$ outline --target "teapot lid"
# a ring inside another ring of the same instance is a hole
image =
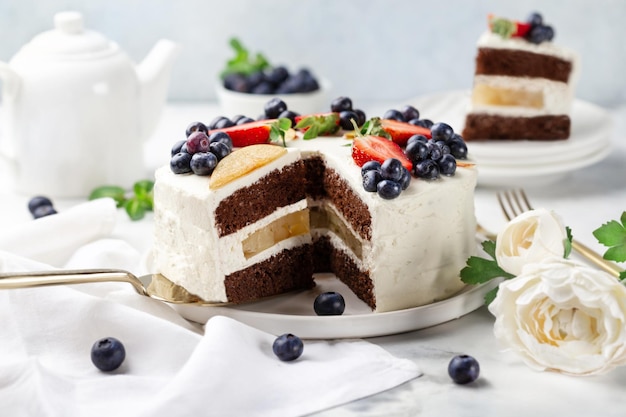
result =
[[[42,33],[34,37],[25,47],[33,52],[64,56],[81,57],[108,54],[117,50],[117,45],[107,39],[99,33],[84,29],[84,23],[82,14],[74,11],[57,12],[54,17],[54,29]]]

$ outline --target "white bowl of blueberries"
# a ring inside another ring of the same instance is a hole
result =
[[[255,119],[263,115],[265,104],[274,97],[278,97],[288,104],[289,109],[300,114],[310,114],[326,111],[329,99],[330,82],[316,75],[306,67],[290,71],[285,65],[272,66],[262,54],[253,55],[236,39],[231,39],[230,44],[235,52],[235,56],[229,60],[224,70],[216,83],[216,93],[220,108],[221,114],[230,117],[237,115],[243,115]]]

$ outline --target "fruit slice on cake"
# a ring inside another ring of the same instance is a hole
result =
[[[287,153],[287,149],[276,145],[264,144],[257,144],[248,146],[235,150],[225,158],[221,160],[213,172],[209,182],[209,188],[214,189],[219,188],[275,160]]]
[[[407,170],[411,171],[412,167],[412,163],[406,156],[400,146],[396,143],[384,137],[369,135],[364,136],[357,136],[354,140],[352,146],[352,158],[359,167],[367,162],[373,160],[381,163],[390,158],[397,158]]]

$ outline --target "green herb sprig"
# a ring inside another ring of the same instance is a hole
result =
[[[331,113],[307,116],[298,121],[295,127],[297,129],[306,129],[302,139],[309,140],[324,135],[332,134],[338,131],[340,127],[338,124],[339,120],[339,114],[333,112]]]
[[[89,195],[89,200],[108,197],[114,199],[118,208],[124,208],[131,220],[136,221],[144,218],[146,212],[153,210],[153,192],[154,182],[151,180],[141,180],[134,183],[131,192],[119,186],[111,185],[106,185],[95,188]]]
[[[222,79],[228,75],[234,73],[249,75],[255,72],[262,71],[272,66],[264,55],[260,53],[258,53],[253,56],[243,45],[237,38],[231,38],[229,43],[235,53],[234,57],[227,61],[226,67],[221,74]]]
[[[286,147],[286,141],[285,137],[287,133],[291,127],[291,120],[287,118],[280,118],[272,123],[270,129],[270,143],[280,144],[284,147]]]
[[[605,246],[608,247],[602,258],[617,262],[626,262],[626,211],[621,214],[620,220],[612,220],[604,224],[592,232],[600,244]],[[624,283],[626,280],[626,271],[620,272],[620,278]]]

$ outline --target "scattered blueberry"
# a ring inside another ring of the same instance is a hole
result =
[[[275,340],[272,347],[274,354],[282,361],[292,361],[298,358],[302,355],[304,346],[302,341],[299,337],[289,333],[278,336]]]
[[[210,152],[200,152],[193,155],[190,161],[190,167],[194,174],[203,176],[207,175],[211,175],[216,166],[218,162],[218,157],[214,153]]]
[[[352,110],[352,100],[349,98],[344,96],[340,96],[332,101],[331,104],[331,111],[334,112],[340,113],[341,111],[348,110]]]
[[[118,339],[111,337],[106,337],[95,342],[91,349],[91,359],[93,364],[102,371],[107,372],[115,370],[124,362],[126,354],[124,346]]]
[[[448,366],[448,374],[456,384],[466,384],[474,381],[478,378],[480,371],[479,363],[476,359],[468,355],[458,355],[453,357]]]
[[[42,206],[36,207],[32,213],[34,219],[45,217],[50,215],[57,214],[57,212],[55,208],[51,205],[44,205]]]
[[[173,173],[178,174],[183,174],[191,172],[190,162],[192,157],[192,155],[188,153],[184,152],[179,153],[174,155],[170,160],[170,167]]]
[[[424,125],[426,127],[430,129],[433,125],[434,123],[429,119],[421,119],[421,121]]]
[[[28,209],[32,215],[34,212],[36,208],[43,206],[48,206],[52,207],[54,205],[53,204],[50,198],[43,196],[35,196],[30,199],[28,203]]]
[[[286,110],[287,110],[287,106],[285,102],[281,99],[277,97],[275,97],[267,101],[264,107],[264,113],[269,119],[273,119],[278,118],[279,115]]]
[[[527,19],[527,23],[528,23],[533,27],[538,26],[543,24],[543,18],[541,14],[536,12],[532,12]]]
[[[215,129],[221,129],[231,127],[235,125],[229,118],[224,117],[215,123]]]
[[[436,161],[440,159],[443,155],[443,150],[439,143],[432,140],[426,144],[429,152],[429,158],[434,161]]]
[[[547,41],[551,41],[554,37],[554,31],[551,26],[543,25],[532,27],[527,35],[527,39],[532,43],[537,44]]]
[[[462,137],[457,134],[455,134],[447,143],[450,149],[450,153],[457,159],[467,159],[467,155],[468,151],[467,146],[464,141]]]
[[[388,200],[393,199],[399,196],[402,190],[400,183],[392,180],[384,179],[378,183],[377,188],[377,192],[380,197]]]
[[[342,315],[345,309],[345,302],[343,297],[340,293],[334,292],[324,292],[317,296],[314,302],[314,309],[315,313],[319,316],[338,315]]]
[[[268,95],[272,94],[276,91],[274,87],[270,82],[266,81],[264,81],[259,84],[252,89],[251,92],[253,94]]]
[[[205,133],[206,134],[208,133],[208,129],[207,127],[204,123],[196,121],[197,122],[192,122],[186,129],[186,137],[189,137],[193,132],[200,131]]]

